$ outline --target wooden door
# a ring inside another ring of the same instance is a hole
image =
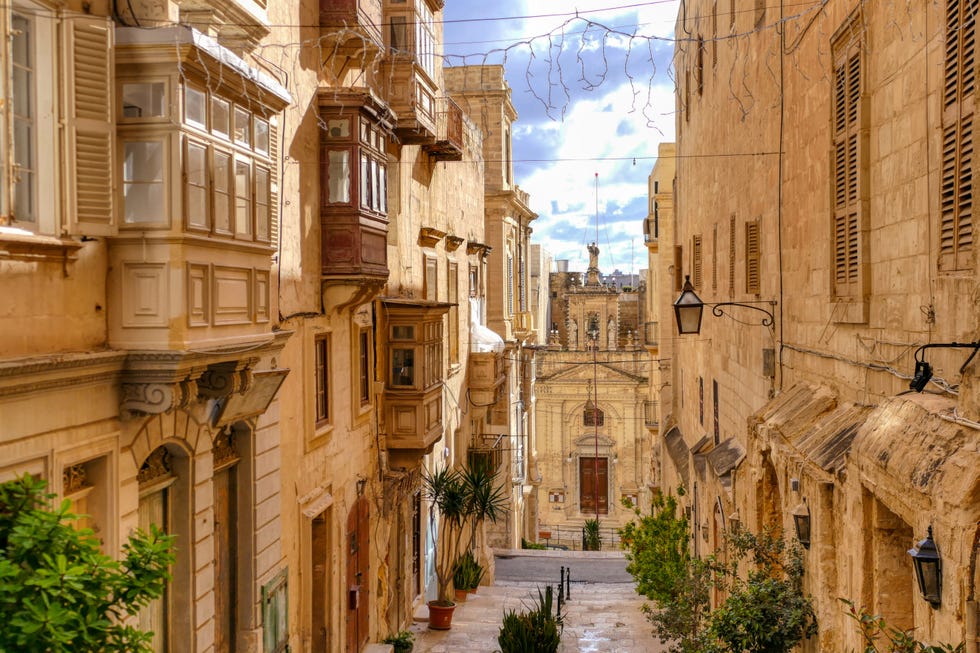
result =
[[[368,640],[369,594],[370,579],[369,572],[369,507],[365,497],[361,497],[354,504],[348,517],[347,530],[347,653],[358,653]]]
[[[580,511],[586,515],[596,513],[596,499],[598,499],[598,514],[608,514],[608,458],[580,458]]]
[[[220,653],[235,653],[235,645],[237,594],[237,466],[231,465],[215,473],[213,478],[214,500],[215,618],[215,652]]]
[[[312,548],[311,563],[312,595],[311,599],[312,621],[311,625],[312,635],[312,653],[328,653],[328,573],[329,567],[328,524],[327,513],[323,512],[314,517],[311,524],[311,532]]]
[[[167,626],[169,614],[168,608],[170,588],[168,583],[162,596],[152,601],[138,613],[138,626],[143,632],[151,631],[150,648],[154,653],[165,653],[169,651]],[[138,507],[138,525],[143,531],[148,532],[151,524],[156,526],[166,532],[170,533],[169,514],[169,491],[166,486],[156,491],[140,496]]]

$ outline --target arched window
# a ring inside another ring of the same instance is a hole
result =
[[[590,404],[589,402],[583,412],[583,426],[604,426],[604,414],[602,410],[595,407]]]

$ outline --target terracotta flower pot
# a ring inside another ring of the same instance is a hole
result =
[[[454,589],[456,602],[465,602],[467,599],[468,591],[463,589]]]
[[[431,601],[427,603],[429,610],[429,628],[437,630],[447,630],[451,628],[452,615],[456,606],[454,603],[446,604],[441,601]]]

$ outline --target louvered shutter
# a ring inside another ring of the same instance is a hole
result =
[[[761,263],[760,221],[746,222],[746,293],[753,294],[759,294],[761,283],[761,273],[760,269]]]
[[[864,295],[865,258],[863,254],[866,213],[866,175],[864,161],[867,148],[862,92],[862,63],[860,35],[847,29],[839,40],[840,47],[835,48],[834,90],[832,123],[833,131],[832,173],[833,187],[833,262],[833,297],[862,299]]]
[[[976,37],[976,14],[980,0],[948,0],[946,7],[946,42],[944,62],[943,107],[943,134],[941,167],[940,269],[945,271],[970,269],[973,240],[973,167]]]
[[[729,297],[733,299],[735,292],[736,249],[736,218],[733,213],[730,217],[729,244],[729,260],[728,281]]]
[[[279,186],[282,178],[281,171],[279,133],[277,120],[274,116],[270,121],[269,134],[269,154],[272,165],[272,181],[270,189],[270,231],[269,238],[273,247],[278,247],[279,237],[280,206],[279,199],[280,195]]]
[[[116,234],[113,195],[113,157],[114,123],[113,118],[112,31],[111,24],[107,19],[88,16],[77,16],[64,20],[61,35],[61,56],[64,84],[62,111],[66,125],[63,167],[66,184],[66,205],[65,226],[66,232],[77,235],[106,236]]]
[[[701,236],[694,236],[692,242],[692,256],[693,284],[695,288],[700,289],[702,286],[703,273],[702,256],[702,240]]]

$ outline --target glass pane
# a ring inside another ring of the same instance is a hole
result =
[[[372,179],[373,183],[372,192],[372,208],[376,211],[381,211],[380,194],[380,178],[378,168],[378,162],[372,159],[371,163]]]
[[[269,154],[270,137],[269,122],[258,118],[254,118],[254,146],[256,151]]]
[[[31,55],[31,22],[27,17],[17,14],[13,14],[11,21],[11,49],[13,61],[16,65],[30,67],[32,58]]]
[[[370,208],[371,181],[370,166],[370,161],[366,155],[362,154],[360,162],[360,205],[366,208]]]
[[[235,161],[235,229],[237,235],[248,236],[252,234],[251,215],[251,205],[250,168],[248,162]]]
[[[214,230],[226,233],[230,232],[230,202],[229,198],[230,190],[231,162],[230,157],[227,153],[214,151],[214,158],[213,207],[214,213]]]
[[[198,227],[207,227],[209,223],[207,212],[207,173],[206,148],[196,144],[188,143],[185,163],[186,193],[186,213],[188,225]]]
[[[163,184],[158,182],[152,183],[124,183],[125,223],[154,222],[165,222],[165,214],[164,209],[165,201]]]
[[[414,340],[414,326],[402,325],[392,327],[392,340]]]
[[[380,212],[387,213],[387,175],[386,166],[381,165],[379,169],[380,181],[380,189],[379,193],[380,201]]]
[[[329,189],[328,198],[329,203],[350,203],[350,152],[345,150],[339,151],[328,151],[328,185]]]
[[[145,182],[154,181],[163,181],[163,142],[129,142],[125,143],[124,166],[124,180]]]
[[[26,222],[36,222],[34,202],[33,184],[34,178],[33,173],[22,170],[20,170],[18,179],[15,184],[13,192],[13,206],[14,216],[17,221]]]
[[[270,174],[268,170],[260,167],[256,167],[255,172],[255,219],[256,239],[263,241],[268,241],[270,233],[270,208],[269,204],[270,186]]]
[[[392,349],[392,386],[414,386],[414,349]]]
[[[327,131],[330,138],[350,138],[350,121],[346,119],[327,120]]]
[[[184,87],[184,116],[186,122],[206,128],[206,93],[190,87]]]
[[[165,84],[161,82],[148,82],[146,83],[124,83],[122,92],[123,110],[123,116],[127,118],[140,118],[161,117],[165,115],[164,105],[165,95]]]
[[[212,97],[211,102],[211,119],[213,132],[227,137],[230,133],[230,103],[220,98]]]
[[[234,140],[240,144],[246,146],[250,145],[251,130],[250,113],[246,110],[236,106],[234,110]]]
[[[14,97],[13,106],[15,115],[22,117],[33,117],[32,97],[33,75],[31,70],[15,65],[13,72],[13,89]]]

